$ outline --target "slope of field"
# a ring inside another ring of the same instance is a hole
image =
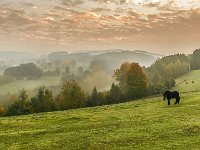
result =
[[[162,100],[162,97],[156,97],[143,99],[139,101],[130,102],[122,104],[98,107],[73,110],[58,112],[35,114],[25,116],[0,118],[0,149],[57,149],[87,149],[96,150],[109,149],[107,150],[116,149],[144,150],[161,149],[186,150],[190,149],[195,150],[200,150],[200,99],[200,93],[189,92],[191,93],[187,93],[181,94],[181,104],[176,106],[172,105],[168,108],[167,102]]]
[[[24,88],[24,89],[28,90],[32,90],[39,87],[44,86],[54,86],[59,85],[61,80],[59,76],[54,76],[50,77],[42,77],[41,79],[35,80],[29,80],[31,81],[25,80],[19,80],[3,85],[0,86],[0,94],[3,95],[9,93],[17,93]]]
[[[177,79],[176,80],[176,86],[171,90],[176,90],[182,92],[198,91],[200,91],[200,70],[194,70],[189,73]]]

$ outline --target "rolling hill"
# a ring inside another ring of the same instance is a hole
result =
[[[180,92],[185,92],[196,91],[200,91],[200,70],[194,70],[189,73],[184,75],[177,79],[176,80],[176,85],[173,89],[172,87],[172,90],[176,90]]]
[[[184,150],[191,149],[196,150],[200,149],[200,104],[199,97],[200,93],[194,92],[190,92],[181,94],[181,104],[176,106],[172,105],[168,108],[167,102],[162,100],[162,97],[154,97],[142,99],[139,101],[135,101],[121,104],[72,110],[57,112],[44,113],[27,115],[28,116],[8,117],[4,117],[0,118],[0,149],[68,149],[93,149],[97,150],[108,149],[135,149],[140,150],[159,149],[169,149]]]
[[[73,53],[69,52],[61,51],[63,52],[55,52],[51,53],[48,55],[48,59],[52,61],[65,60],[73,60],[79,63],[87,65],[91,63],[93,61],[100,60],[106,64],[108,68],[108,69],[112,70],[115,68],[119,67],[121,63],[125,61],[136,62],[140,64],[142,66],[149,66],[153,63],[159,58],[163,56],[162,55],[150,53],[145,51],[136,50],[134,51],[128,50],[114,49],[110,49],[112,50],[93,51],[85,51]]]
[[[0,51],[0,63],[1,61],[2,65],[13,66],[18,65],[22,63],[33,62],[37,59],[37,56],[30,53],[25,52],[11,51]]]

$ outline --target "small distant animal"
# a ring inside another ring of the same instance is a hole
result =
[[[194,83],[194,81],[191,82]]]
[[[167,99],[168,101],[168,105],[170,105],[170,100],[174,98],[176,99],[175,103],[173,104],[179,104],[180,102],[180,97],[179,92],[175,91],[169,92],[171,91],[165,91],[167,92],[163,93],[163,100]]]

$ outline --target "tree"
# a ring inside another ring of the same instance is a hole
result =
[[[87,105],[88,106],[95,106],[99,105],[99,101],[98,92],[96,87],[95,86],[88,100]]]
[[[70,70],[69,66],[66,66],[65,69],[65,74],[68,75],[70,74]]]
[[[115,83],[113,83],[110,90],[109,90],[107,98],[108,102],[108,104],[118,103],[126,100],[125,96],[124,98],[122,92],[120,90],[119,86],[114,84]]]
[[[164,81],[166,82],[164,84],[166,89],[164,90],[170,90],[171,87],[175,86],[175,80],[171,78],[168,79]]]
[[[84,72],[84,71],[83,67],[79,66],[81,67],[78,67],[77,72],[79,75],[80,76],[82,76]]]
[[[56,108],[55,103],[53,98],[52,93],[50,90],[45,87],[40,87],[38,91],[38,92],[37,96],[33,97],[31,100],[31,102],[34,112],[47,112],[56,110]]]
[[[65,81],[62,88],[61,92],[58,94],[56,99],[57,101],[57,105],[59,105],[60,109],[63,110],[67,109],[80,108],[85,106],[86,104],[86,97],[84,92],[77,82],[73,80],[74,81]]]
[[[5,114],[5,110],[1,105],[0,107],[0,116],[3,116]]]
[[[57,76],[61,75],[60,74],[60,68],[58,66],[55,71]]]
[[[126,87],[125,89],[127,83],[126,82],[127,75],[128,71],[131,67],[131,63],[127,62],[126,62],[122,64],[119,69],[115,70],[113,76],[115,79],[115,80],[119,82],[119,86],[121,91],[124,93],[125,93],[126,89]]]
[[[27,64],[21,64],[20,66],[12,67],[7,68],[4,72],[4,75],[7,76],[12,76],[18,79],[20,79],[24,77],[31,78],[40,78],[42,76],[43,72],[40,68],[39,68],[33,63],[29,63]]]
[[[148,76],[149,81],[148,94],[157,94],[162,92],[165,90],[170,90],[175,84],[175,79],[187,73],[188,73],[189,67],[188,58],[186,55],[182,54],[177,54],[173,55],[167,56],[157,60],[156,62],[146,69],[145,70]]]
[[[191,69],[193,70],[200,69],[200,49],[196,49],[191,56]]]
[[[165,84],[162,82],[157,82],[155,83],[150,83],[148,87],[147,94],[150,95],[159,94],[166,90]]]
[[[20,96],[19,94],[18,100],[16,100],[13,104],[9,106],[6,112],[6,115],[10,116],[13,115],[20,115],[32,113],[32,108],[30,104],[31,103],[27,101],[28,97],[27,92],[25,90],[21,90],[23,91],[20,91]]]
[[[120,69],[117,69],[114,73],[115,80],[119,82],[119,86],[123,93],[130,99],[132,99],[144,96],[145,93],[147,88],[148,83],[147,81],[147,77],[142,67],[137,63],[132,63],[126,62],[121,65]]]
[[[91,94],[88,99],[87,104],[87,106],[91,107],[92,106],[98,106],[106,104],[106,102],[107,92],[98,92],[97,88],[95,86]]]

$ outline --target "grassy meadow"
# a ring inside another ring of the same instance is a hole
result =
[[[181,77],[177,79],[176,80],[176,86],[171,90],[176,90],[182,92],[200,91],[200,70],[194,70],[190,72],[191,73],[186,74]]]
[[[181,101],[180,105],[174,106],[173,104],[169,107],[167,106],[167,102],[162,100],[162,97],[153,97],[142,99],[139,101],[135,101],[121,104],[106,106],[80,109],[57,112],[44,113],[27,115],[28,116],[8,117],[0,118],[0,149],[64,149],[68,150],[73,149],[89,149],[93,150],[112,149],[135,149],[140,150],[149,149],[189,150],[200,150],[200,93],[196,92],[190,92],[188,93],[181,94]]]

